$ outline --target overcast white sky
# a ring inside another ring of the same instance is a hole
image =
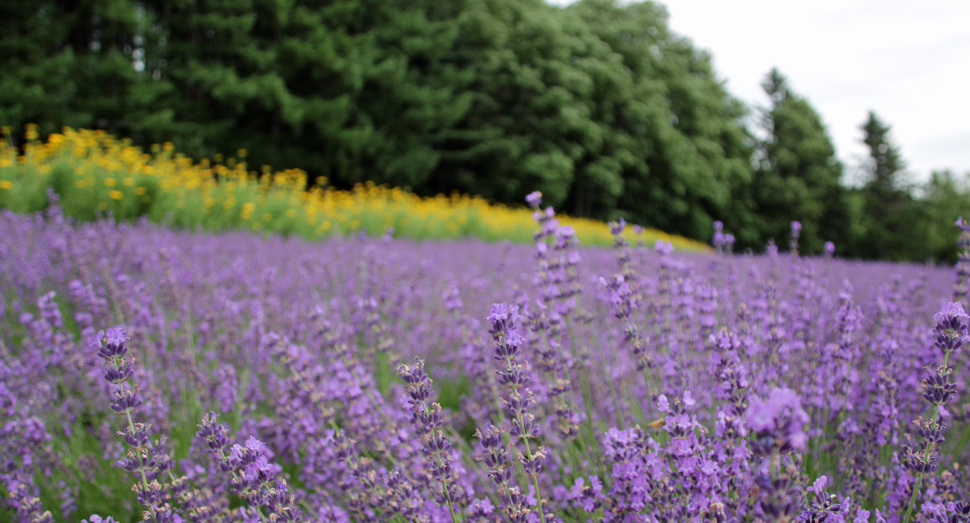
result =
[[[821,116],[850,175],[867,153],[859,129],[871,108],[892,130],[892,135],[915,180],[925,180],[933,169],[951,168],[959,173],[970,172],[970,0],[801,0],[668,0],[659,2],[668,8],[671,29],[712,54],[716,71],[731,93],[753,107],[769,104],[759,84],[773,65],[788,77],[792,90],[808,99]],[[568,5],[571,0],[546,0],[553,4]]]

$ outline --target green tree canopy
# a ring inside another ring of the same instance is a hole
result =
[[[869,150],[869,157],[863,168],[866,174],[866,182],[861,192],[863,202],[862,225],[863,232],[859,242],[859,256],[872,259],[919,260],[928,254],[925,231],[926,222],[922,207],[915,199],[911,188],[906,186],[903,179],[905,166],[898,147],[891,142],[890,127],[881,121],[874,112],[870,110],[867,120],[860,128],[864,132],[863,142]]]
[[[790,224],[794,219],[802,223],[801,245],[804,252],[820,252],[825,241],[834,241],[842,250],[853,241],[851,228],[846,225],[854,222],[846,189],[841,185],[842,167],[835,154],[834,147],[817,113],[807,100],[792,92],[786,78],[775,68],[767,76],[762,85],[771,102],[771,107],[763,112],[763,126],[766,136],[759,148],[752,192],[760,232],[759,247],[772,237],[779,245],[784,245],[790,233]]]

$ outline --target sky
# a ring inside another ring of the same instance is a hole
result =
[[[710,52],[717,75],[725,84],[728,91],[751,107],[766,107],[769,103],[760,86],[767,72],[775,66],[788,78],[791,90],[807,99],[820,115],[846,168],[849,183],[859,176],[858,167],[867,154],[860,128],[871,109],[892,128],[891,137],[906,162],[912,182],[926,181],[932,171],[948,168],[960,173],[970,173],[970,1],[966,0],[819,0],[792,2],[785,0],[665,0],[672,31],[693,41],[694,45]],[[569,5],[570,0],[546,0],[555,5]]]

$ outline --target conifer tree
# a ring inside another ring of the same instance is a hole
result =
[[[825,241],[834,241],[843,251],[854,241],[851,226],[853,219],[846,189],[841,184],[842,166],[835,155],[835,151],[819,116],[807,100],[792,92],[786,79],[776,68],[767,75],[762,85],[771,102],[771,107],[763,112],[763,127],[767,135],[756,155],[758,166],[755,171],[752,193],[761,232],[760,238],[761,246],[771,238],[778,244],[783,244],[788,236],[791,221],[796,220],[802,223],[800,244],[803,252],[820,252]]]
[[[864,132],[863,142],[869,150],[869,157],[863,169],[868,177],[862,191],[864,204],[863,211],[863,234],[860,240],[860,255],[870,259],[919,260],[927,255],[924,228],[926,224],[923,213],[903,179],[905,166],[898,147],[892,143],[890,135],[891,128],[880,120],[874,111],[870,111],[867,120],[860,128]]]

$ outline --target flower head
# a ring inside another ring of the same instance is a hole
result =
[[[756,397],[751,399],[745,417],[747,428],[757,437],[753,445],[757,452],[766,455],[774,451],[784,452],[803,449],[808,437],[802,428],[811,420],[801,406],[799,398],[795,392],[786,388],[774,388],[765,401]]]
[[[542,194],[538,191],[534,191],[526,196],[526,201],[530,207],[534,208],[538,208],[541,203],[542,199],[541,200]]]

